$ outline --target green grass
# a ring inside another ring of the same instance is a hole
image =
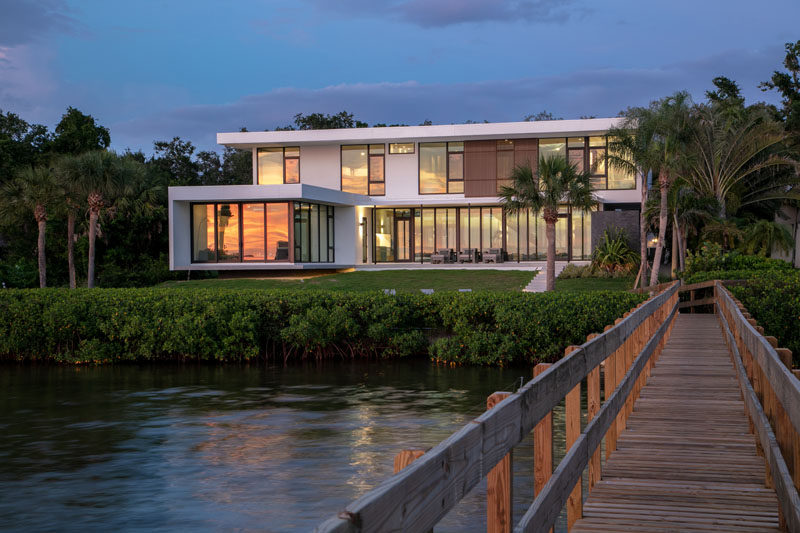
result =
[[[588,291],[611,290],[628,290],[632,288],[634,279],[632,276],[625,278],[576,278],[572,279],[556,280],[555,291]]]
[[[180,282],[176,281],[165,282],[162,286],[179,288],[286,289],[295,289],[299,290],[322,289],[346,291],[364,291],[388,289],[395,289],[399,291],[418,291],[422,289],[432,289],[442,291],[461,289],[507,291],[519,291],[529,283],[536,273],[532,271],[501,270],[392,270],[390,271],[360,271],[344,273],[329,274],[303,280],[294,278],[284,279],[211,279]]]

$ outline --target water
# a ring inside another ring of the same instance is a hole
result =
[[[431,447],[485,410],[485,398],[494,391],[513,389],[512,383],[530,375],[530,369],[448,368],[417,360],[396,362],[342,362],[289,366],[224,366],[0,367],[0,530],[164,530],[219,530],[308,531],[392,474],[393,456],[404,447]],[[435,528],[439,531],[485,531],[485,480]],[[532,501],[532,444],[529,438],[514,451],[514,516],[517,521]],[[559,411],[554,422],[557,442],[564,439]]]

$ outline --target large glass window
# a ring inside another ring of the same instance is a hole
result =
[[[333,206],[294,202],[294,245],[296,262],[334,262],[333,247],[334,240],[333,221]],[[320,229],[323,225],[327,226],[324,232]]]
[[[516,261],[520,260],[520,245],[519,240],[520,218],[519,213],[506,213],[506,249],[509,261]],[[524,216],[524,211],[521,216]]]
[[[239,212],[240,205],[237,203],[224,203],[217,205],[217,229],[218,257],[218,262],[241,261],[240,257],[239,226],[240,217]]]
[[[350,145],[341,147],[341,191],[367,195],[385,195],[385,163],[384,159],[385,147],[382,143],[371,145]]]
[[[287,261],[289,258],[289,204],[285,203],[266,203],[267,249],[267,260],[274,261]]]
[[[440,143],[420,143],[419,156],[419,190],[420,194],[464,193],[464,142]]]
[[[341,191],[367,195],[368,191],[368,159],[367,155],[368,149],[368,145],[341,146]]]
[[[268,148],[258,148],[257,153],[257,180],[258,184],[269,184],[300,183],[299,162],[300,151],[299,147],[270,147]]]
[[[559,156],[566,159],[566,139],[562,138],[556,138],[552,139],[539,139],[539,154],[540,158],[551,158],[555,156]]]
[[[511,186],[511,182],[510,178],[514,167],[514,142],[511,140],[499,140],[496,145],[496,152],[497,192],[500,192],[503,186]]]
[[[419,166],[419,190],[420,194],[439,194],[446,193],[447,160],[446,143],[420,143]]]
[[[198,262],[289,261],[288,223],[289,203],[239,202],[235,203],[192,204],[192,262]]]
[[[196,262],[216,262],[215,227],[215,206],[212,204],[197,204],[192,206],[192,217],[193,221],[192,234],[192,260]]]
[[[265,250],[266,240],[265,230],[266,226],[265,215],[265,203],[242,204],[242,261],[264,261],[266,258]]]
[[[433,253],[435,246],[435,210],[431,208],[429,209],[422,209],[421,246],[422,246],[421,251],[423,261],[428,259],[429,261],[431,253]]]
[[[583,137],[576,138],[568,138],[568,155],[569,163],[575,165],[578,172],[584,172],[585,166],[585,142]]]

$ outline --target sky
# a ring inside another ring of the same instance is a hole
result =
[[[487,120],[491,122],[514,121],[545,110],[560,118],[616,116],[620,111],[686,89],[700,102],[715,76],[723,75],[737,81],[748,101],[779,102],[776,94],[759,91],[758,84],[782,66],[785,42],[800,40],[800,0],[677,0],[662,2],[642,0],[277,0],[127,0],[0,0],[0,110],[14,112],[29,122],[54,127],[68,106],[76,107],[110,129],[113,148],[152,151],[152,142],[178,136],[203,149],[214,149],[217,131],[263,130],[291,124],[295,113],[335,113],[346,110],[367,123],[445,124]]]

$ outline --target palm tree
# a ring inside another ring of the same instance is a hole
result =
[[[792,234],[786,226],[775,221],[760,219],[751,224],[745,228],[740,248],[744,253],[760,255],[765,257],[770,255],[773,250],[777,249],[787,253],[791,251],[795,243]]]
[[[125,184],[132,167],[113,152],[100,150],[84,153],[78,156],[77,169],[80,174],[80,185],[86,199],[89,213],[89,241],[87,279],[87,286],[91,288],[95,287],[95,271],[96,241],[98,222],[101,212],[110,206],[116,197],[120,196],[124,192]]]
[[[631,108],[626,113],[626,119],[621,126],[610,131],[609,135],[621,137],[620,141],[612,141],[610,148],[611,156],[608,162],[613,166],[627,171],[638,170],[643,177],[651,174],[658,177],[661,195],[660,200],[659,232],[650,279],[650,285],[656,285],[662,256],[668,221],[668,191],[673,180],[685,172],[685,147],[688,142],[692,117],[690,96],[685,92],[679,92],[671,96],[654,102],[647,108]]]
[[[677,238],[677,253],[678,267],[681,271],[685,270],[685,260],[687,249],[687,243],[689,235],[698,235],[698,229],[713,218],[714,214],[719,211],[719,205],[715,197],[700,196],[682,180],[680,186],[674,188],[673,199],[673,231]],[[677,254],[675,249],[672,254]]]
[[[68,155],[56,161],[54,171],[63,195],[61,199],[61,210],[67,214],[67,246],[69,285],[71,289],[76,288],[76,273],[74,257],[75,229],[77,217],[81,210],[81,205],[84,195],[81,184],[81,174],[78,156]]]
[[[744,238],[744,233],[733,220],[721,218],[716,218],[705,225],[701,235],[703,239],[720,244],[724,250],[732,250],[736,245],[740,241]]]
[[[563,157],[541,157],[536,175],[529,164],[521,165],[514,168],[510,178],[512,186],[503,186],[499,194],[505,213],[517,213],[528,208],[536,214],[541,212],[546,225],[547,249],[546,290],[554,290],[555,272],[555,226],[558,219],[559,207],[564,203],[578,209],[589,210],[597,205],[597,201],[592,191],[589,172],[578,172],[576,166],[570,163]]]
[[[22,168],[15,178],[4,184],[2,190],[1,216],[11,215],[15,212],[23,212],[32,213],[37,223],[38,229],[38,239],[37,244],[39,277],[40,287],[46,287],[46,255],[45,250],[47,215],[47,208],[55,203],[59,195],[59,189],[50,169],[40,166]]]
[[[647,232],[649,223],[645,215],[648,197],[648,176],[651,166],[647,159],[648,153],[649,136],[644,127],[636,127],[640,123],[647,124],[637,117],[645,110],[642,108],[630,108],[626,114],[626,118],[622,126],[608,130],[609,150],[607,157],[608,165],[625,173],[640,177],[641,181],[640,218],[640,265],[637,279],[641,279],[641,288],[647,287]]]
[[[716,106],[702,106],[695,111],[698,118],[692,129],[692,139],[688,146],[692,155],[686,179],[699,195],[715,197],[720,205],[719,216],[724,218],[732,209],[772,200],[799,199],[800,195],[797,188],[800,181],[798,174],[787,170],[800,168],[800,163],[787,144],[788,137],[781,124],[773,120],[760,108],[748,109],[739,120],[731,120]]]

